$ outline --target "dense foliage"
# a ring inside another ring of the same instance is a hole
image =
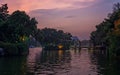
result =
[[[72,35],[69,33],[65,33],[61,30],[58,30],[50,28],[45,28],[40,30],[39,28],[38,30],[35,38],[38,40],[40,41],[38,42],[40,42],[42,46],[48,45],[52,44],[53,45],[63,44],[61,45],[69,46],[70,44],[71,39]]]
[[[28,47],[29,49],[28,43],[30,34],[32,36],[34,36],[34,34],[37,30],[37,25],[36,27],[37,21],[36,22],[35,18],[30,18],[29,15],[28,15],[23,11],[18,11],[20,10],[15,11],[11,14],[8,14],[8,10],[7,12],[8,9],[7,4],[3,4],[0,8],[0,49],[1,47],[4,51],[4,54],[7,55],[18,55],[27,54],[28,52]]]
[[[13,14],[8,14],[7,8],[8,10],[7,4],[4,5],[3,4],[1,8],[0,6],[0,41],[7,42],[11,42],[13,43],[18,42],[25,41],[25,39],[31,35],[33,35],[36,30],[37,30],[37,25],[36,27],[37,21],[36,22],[35,18],[30,18],[24,11],[20,11],[18,10],[12,13]]]
[[[11,55],[25,55],[29,53],[28,49],[28,45],[25,43],[12,43],[0,42],[0,48],[1,46],[4,50],[4,55],[8,55],[6,56]]]
[[[68,46],[70,46],[70,42],[71,38],[72,35],[69,33],[65,33],[61,30],[58,30],[50,28],[46,28],[39,30],[41,29],[37,29],[37,25],[36,27],[37,21],[36,22],[35,18],[30,18],[29,15],[28,15],[23,11],[18,11],[20,10],[15,11],[11,14],[8,14],[7,8],[8,10],[7,4],[5,4],[0,7],[0,42],[3,43],[11,43],[11,45],[8,45],[4,44],[4,46],[2,45],[3,47],[8,46],[8,47],[10,46],[11,47],[14,43],[18,44],[16,43],[27,43],[28,41],[31,37],[31,35],[33,39],[34,38],[40,42],[42,46],[51,45],[57,45],[61,44],[67,47]]]
[[[91,34],[91,40],[94,46],[99,46],[104,47],[109,51],[107,52],[111,55],[120,55],[120,41],[119,43],[120,39],[120,3],[116,3],[118,4],[114,4],[113,8],[113,12],[107,15],[109,16],[105,19],[104,20],[103,22],[96,26],[96,31],[93,31]]]

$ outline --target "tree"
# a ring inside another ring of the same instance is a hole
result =
[[[6,29],[7,27],[5,24],[7,19],[9,15],[8,14],[8,13],[7,9],[8,10],[7,4],[3,4],[0,8],[0,41],[6,39],[5,34],[4,36],[5,32],[4,34],[5,27]]]
[[[119,44],[120,46],[119,40],[120,42],[120,3],[115,3],[117,4],[114,4],[113,8],[113,12],[109,14],[108,13],[108,18],[103,21],[103,22],[96,26],[96,31],[92,32],[91,35],[91,39],[94,45],[96,46],[97,45],[101,45],[102,46],[103,45],[107,48],[109,53],[112,55],[117,55],[115,54],[119,55],[118,54],[120,55],[120,49]]]
[[[0,41],[4,41],[8,42],[6,41],[11,42],[19,42],[23,40],[26,40],[24,39],[30,36],[30,35],[34,36],[35,31],[36,33],[37,28],[36,23],[37,25],[37,22],[35,18],[30,18],[29,15],[27,15],[24,11],[20,11],[18,10],[16,11],[11,14],[8,15],[10,16],[1,16],[2,18],[0,21],[0,34],[1,36]],[[1,15],[6,15],[7,13],[7,8],[8,10],[7,5],[6,3],[5,5],[3,5],[0,9],[1,14],[0,12]]]
[[[35,38],[39,41],[42,45],[43,46],[51,44],[56,45],[61,44],[66,45],[66,46],[70,44],[70,42],[72,35],[69,33],[65,33],[61,30],[58,30],[50,28],[45,28],[40,30],[39,28]]]

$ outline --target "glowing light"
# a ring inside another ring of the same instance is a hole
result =
[[[61,49],[63,48],[63,45],[58,45],[58,48]]]
[[[26,36],[21,36],[20,39],[21,41],[25,41]]]

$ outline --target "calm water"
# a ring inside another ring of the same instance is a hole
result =
[[[90,50],[86,49],[76,50],[70,50],[62,51],[64,50],[54,51],[42,51],[42,49],[40,48],[31,48],[30,51],[29,55],[26,57],[27,56],[21,57],[0,57],[0,75],[120,75],[120,61],[117,61],[108,59],[108,58],[104,52],[100,52],[99,50]]]

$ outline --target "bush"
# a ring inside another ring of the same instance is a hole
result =
[[[26,55],[28,52],[28,48],[27,44],[23,43],[8,43],[0,42],[0,48],[3,48],[4,50],[4,54],[7,55]]]
[[[29,53],[29,48],[27,44],[25,43],[18,43],[17,45],[18,51],[20,55],[24,55]]]

